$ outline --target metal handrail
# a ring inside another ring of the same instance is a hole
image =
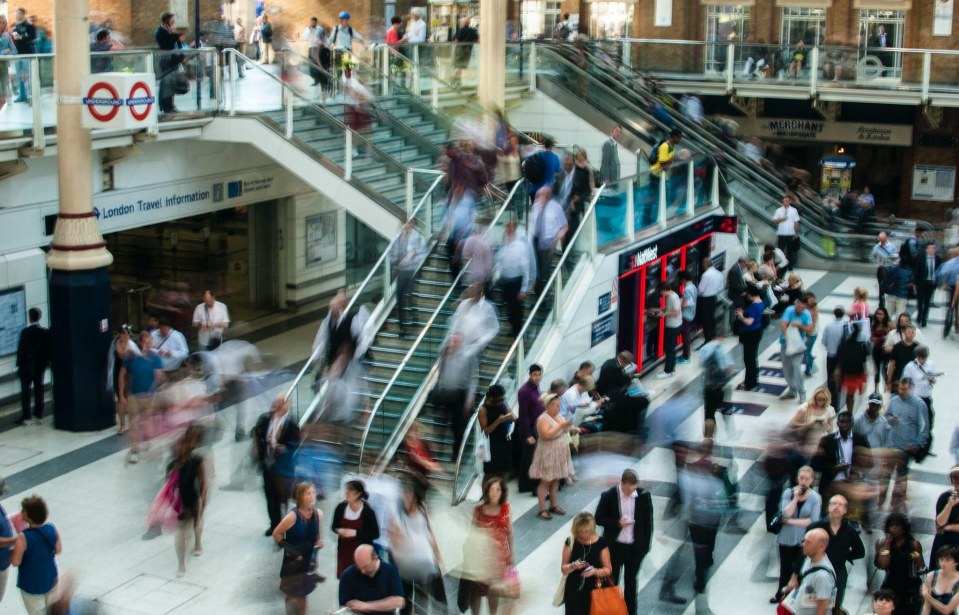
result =
[[[358,298],[362,295],[383,263],[389,256],[399,236],[395,235],[391,240],[358,288],[354,292],[343,313],[349,313],[354,307]],[[314,349],[292,383],[283,400],[288,401],[304,376],[309,371],[311,366],[319,357],[319,349]],[[438,185],[442,182],[445,176],[441,171],[432,183],[429,189],[412,211],[409,219],[414,219]],[[416,168],[411,171],[417,172]],[[433,173],[432,169],[428,172]]]
[[[438,78],[432,70],[423,66],[422,64],[414,63],[412,59],[402,53],[397,49],[389,45],[385,45],[378,48],[384,48],[392,56],[399,56],[405,61],[415,66],[419,72],[435,82],[440,83],[447,87],[449,92],[454,92],[458,94],[460,99],[464,105],[484,115],[489,116],[493,115],[492,113],[473,101],[467,96],[462,94],[448,82]],[[525,133],[510,126],[512,132],[519,136],[521,141],[531,144],[540,142]],[[454,45],[471,44],[473,43],[452,43]],[[413,92],[414,95],[419,96],[419,94]]]
[[[351,133],[354,140],[366,144],[384,162],[398,168],[403,172],[407,171],[408,167],[383,150],[369,139],[355,131],[321,106],[302,95],[279,77],[271,73],[258,64],[253,64],[254,69],[260,71],[281,86],[282,91],[299,99],[323,117],[325,121],[332,123],[335,127]],[[234,54],[246,59],[244,55],[233,49],[224,49],[223,54]],[[321,152],[319,153],[332,162],[330,158]],[[236,105],[235,99],[231,104]]]
[[[390,390],[414,354],[445,306],[460,280],[468,270],[469,261],[463,266],[421,331],[394,372],[371,411],[363,431],[357,463],[357,471],[361,471],[367,438],[376,416],[383,402],[386,398]],[[484,236],[490,233],[502,215],[510,205],[517,190],[526,185],[526,181],[521,179],[514,185],[506,199],[490,223]],[[409,406],[398,422],[402,423],[411,410]],[[374,465],[378,465],[383,456],[382,450]],[[398,443],[391,447],[394,453]],[[423,387],[412,397],[415,399]],[[388,446],[384,447],[384,451],[390,448],[388,440]],[[424,380],[424,386],[429,379]]]
[[[572,252],[580,235],[587,227],[586,221],[594,215],[597,204],[606,186],[602,185],[597,190],[582,218],[581,222],[555,267],[550,277],[543,287],[545,289],[553,289],[556,279],[562,272],[562,267]],[[523,342],[526,333],[546,298],[550,293],[545,292],[541,294],[525,319],[524,325],[507,352],[498,370],[491,380],[492,384],[498,382],[509,368],[509,363]],[[453,505],[458,504],[465,496],[465,491],[461,499],[456,492],[456,489],[464,452],[478,418],[478,412],[473,412],[467,424],[459,450],[456,457],[453,479]],[[558,301],[561,297],[554,297],[554,301]]]

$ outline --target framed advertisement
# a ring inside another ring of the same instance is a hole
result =
[[[952,202],[955,190],[956,168],[954,167],[927,165],[914,165],[912,188],[912,199],[920,200]]]
[[[27,325],[25,291],[23,286],[0,290],[0,356],[16,355],[20,333]]]
[[[337,257],[337,211],[333,211],[306,217],[306,266],[334,261]]]

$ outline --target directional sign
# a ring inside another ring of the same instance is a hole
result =
[[[784,384],[775,384],[760,382],[755,389],[751,390],[751,392],[762,393],[772,395],[778,395],[784,392],[788,387]],[[745,391],[743,383],[740,383],[736,388],[736,390]]]

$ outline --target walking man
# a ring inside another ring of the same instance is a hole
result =
[[[409,301],[411,296],[415,275],[426,255],[426,248],[423,236],[415,229],[415,220],[411,218],[404,224],[396,241],[393,246],[391,257],[393,267],[396,272],[396,309],[401,335],[405,336],[407,332],[407,318],[404,310],[410,309]]]
[[[895,473],[891,503],[891,510],[904,512],[910,458],[915,456],[927,444],[929,437],[929,426],[928,411],[924,402],[913,393],[913,381],[907,377],[899,379],[899,394],[891,399],[887,408],[885,417],[891,427],[889,437],[888,462],[885,467],[885,472],[880,483],[879,506],[883,507],[890,477]]]
[[[28,423],[39,424],[42,418],[44,409],[44,376],[51,359],[51,340],[49,330],[40,325],[41,311],[35,307],[29,309],[28,316],[30,323],[20,334],[17,350],[16,365],[21,387],[21,401],[22,417],[15,422],[19,425]],[[33,418],[31,420],[31,387],[34,399]]]
[[[898,254],[898,248],[889,241],[887,233],[881,231],[878,236],[878,240],[872,251],[870,256],[872,261],[877,265],[876,275],[879,286],[879,305],[885,308],[885,298],[883,290],[883,282],[887,268],[892,264],[892,257]]]
[[[921,258],[915,258],[914,277],[916,282],[917,310],[917,316],[918,326],[922,328],[926,327],[928,315],[934,293],[938,285],[936,272],[942,263],[941,258],[937,255],[936,244],[931,242],[925,247],[925,255]]]
[[[805,353],[805,344],[801,350],[787,354],[787,346],[786,339],[789,328],[793,327],[797,328],[804,343],[807,335],[811,333],[814,326],[812,316],[806,308],[808,304],[804,296],[796,299],[795,303],[784,311],[781,321],[781,334],[780,338],[781,350],[781,357],[784,375],[788,388],[780,395],[780,399],[791,399],[798,395],[800,403],[805,403],[806,399],[804,384],[804,375],[802,363]]]
[[[620,138],[622,130],[621,126],[615,125],[611,130],[609,139],[602,145],[602,157],[601,162],[600,177],[603,183],[607,185],[619,179],[621,175],[621,169],[619,155],[619,147],[618,142]]]
[[[624,580],[624,595],[629,615],[637,615],[637,577],[644,558],[650,549],[654,520],[653,506],[650,492],[638,486],[638,477],[635,471],[627,469],[623,473],[619,484],[602,493],[595,512],[596,523],[603,527],[603,536],[609,547],[612,566],[612,577],[614,584],[618,584],[622,571]]]
[[[782,205],[774,212],[773,221],[777,226],[777,247],[786,255],[789,262],[779,273],[784,276],[785,272],[795,267],[795,256],[798,251],[794,245],[798,240],[800,218],[798,209],[793,206],[790,196],[786,195],[782,200]]]
[[[288,416],[289,405],[283,393],[279,393],[274,400],[269,411],[260,416],[253,430],[254,457],[260,466],[264,481],[264,490],[270,526],[263,535],[271,536],[282,517],[292,492],[292,482],[294,463],[294,456],[300,441],[299,425]]]
[[[828,545],[826,549],[826,555],[834,570],[836,587],[835,612],[840,614],[848,577],[847,562],[851,563],[865,556],[865,549],[858,530],[845,518],[848,510],[848,504],[846,498],[841,495],[834,495],[829,500],[827,518],[813,523],[809,527],[807,533],[818,529],[826,531],[828,536]]]

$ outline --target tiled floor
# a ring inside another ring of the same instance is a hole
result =
[[[258,477],[249,470],[248,443],[231,438],[236,408],[226,408],[220,415],[227,434],[211,447],[215,476],[206,518],[202,556],[190,558],[184,578],[177,579],[172,535],[144,536],[146,510],[163,481],[164,451],[153,448],[136,466],[124,464],[124,444],[111,429],[97,434],[74,434],[54,431],[49,425],[16,428],[0,433],[0,474],[16,475],[15,488],[1,503],[14,512],[24,494],[39,493],[50,503],[52,521],[61,531],[64,549],[58,561],[61,572],[71,571],[78,581],[78,596],[109,614],[282,614],[283,602],[277,588],[281,555],[262,533],[267,521]],[[768,597],[773,593],[778,564],[772,537],[764,531],[761,497],[751,492],[762,469],[757,461],[770,432],[790,419],[795,405],[764,394],[736,392],[732,399],[768,405],[759,416],[736,416],[736,437],[730,438],[721,422],[718,441],[731,449],[743,487],[739,524],[745,531],[723,531],[718,540],[708,598],[716,615],[769,612]],[[692,567],[692,557],[681,522],[663,518],[667,497],[676,477],[669,452],[656,448],[640,459],[604,455],[577,459],[581,481],[562,492],[561,501],[568,510],[594,510],[600,491],[615,480],[625,466],[633,466],[653,492],[656,515],[654,545],[640,572],[641,613],[693,614],[692,603],[682,607],[659,604],[656,599],[666,566]],[[562,611],[548,606],[560,577],[559,563],[562,541],[569,535],[571,515],[545,522],[535,517],[535,498],[518,494],[512,500],[523,594],[515,613],[535,615]],[[944,378],[935,394],[941,401],[934,451],[939,455],[926,461],[912,481],[910,498],[915,516],[928,521],[933,515],[934,500],[946,487],[945,473],[953,463],[947,448],[954,423],[944,403],[957,387]],[[470,501],[450,510],[445,494],[433,504],[433,516],[447,572],[461,563],[471,507]],[[860,284],[874,292],[875,280],[803,271],[807,285],[817,291],[825,314],[836,304],[848,305],[851,289]],[[315,325],[301,324],[259,342],[262,348],[270,348],[280,365],[302,360],[302,338],[311,338]],[[325,613],[335,608],[336,585],[333,575],[335,542],[328,534],[319,567],[331,577],[310,596],[310,613]],[[865,612],[866,583],[875,535],[865,537],[867,558],[853,566],[845,608],[852,614]],[[658,381],[653,416],[684,390],[697,391],[697,367],[690,363],[665,385]],[[927,335],[936,364],[946,373],[957,373],[959,363],[952,340],[944,341],[931,327]],[[14,615],[24,613],[13,574],[0,613]],[[697,410],[680,425],[680,436],[694,441],[701,434],[701,411]],[[252,416],[267,407],[272,390],[247,403]],[[761,365],[770,365],[778,344],[769,344],[762,353]],[[328,520],[337,498],[331,496],[321,504]],[[689,580],[677,586],[681,595],[692,596]],[[221,490],[228,483],[243,485],[241,491]],[[920,534],[924,547],[930,548],[931,535]]]

